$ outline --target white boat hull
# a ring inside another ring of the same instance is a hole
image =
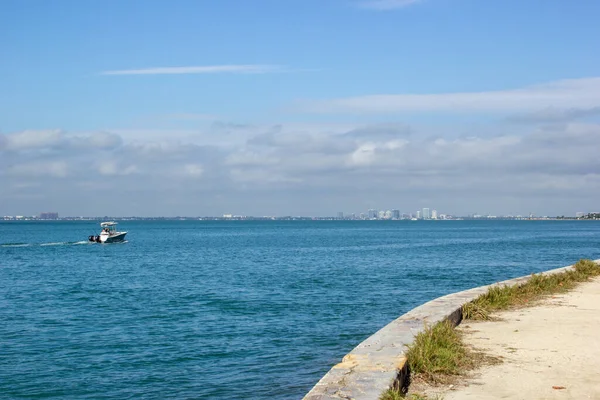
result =
[[[115,243],[122,242],[125,240],[125,236],[128,232],[117,232],[111,235],[107,233],[103,232],[100,236],[100,242],[103,243]]]

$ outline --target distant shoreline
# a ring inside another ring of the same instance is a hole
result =
[[[323,221],[346,222],[425,222],[452,221],[593,221],[600,220],[600,217],[590,218],[562,217],[547,217],[519,218],[503,217],[483,218],[461,217],[441,219],[426,219],[413,220],[405,218],[401,219],[340,219],[333,217],[230,217],[232,218],[224,217],[66,217],[55,219],[44,219],[28,217],[5,217],[0,219],[0,222],[36,222],[87,221],[107,221],[111,220],[118,221]]]

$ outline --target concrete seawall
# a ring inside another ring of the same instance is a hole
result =
[[[386,390],[394,385],[404,386],[407,384],[408,368],[405,352],[406,346],[412,344],[415,335],[423,331],[424,327],[448,319],[456,326],[462,321],[462,305],[471,301],[488,291],[491,286],[518,285],[526,282],[532,277],[529,275],[440,297],[417,307],[393,321],[361,343],[349,353],[322,378],[304,398],[306,400],[346,399],[367,400],[376,400]],[[574,268],[573,265],[540,273],[544,275],[555,274]],[[594,261],[600,265],[600,260]]]

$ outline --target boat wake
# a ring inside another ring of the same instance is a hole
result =
[[[68,246],[77,245],[92,244],[87,241],[78,241],[76,242],[61,242],[39,243],[4,243],[0,244],[0,248],[7,248],[28,247],[35,247],[58,246]]]

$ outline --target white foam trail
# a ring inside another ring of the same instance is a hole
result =
[[[17,243],[11,244],[13,243],[0,244],[0,248],[26,247],[39,246],[43,247],[52,246],[61,246],[80,245],[93,244],[96,242],[92,242],[85,240],[87,241],[69,242],[60,242],[38,243]],[[128,243],[126,241],[119,243]]]

